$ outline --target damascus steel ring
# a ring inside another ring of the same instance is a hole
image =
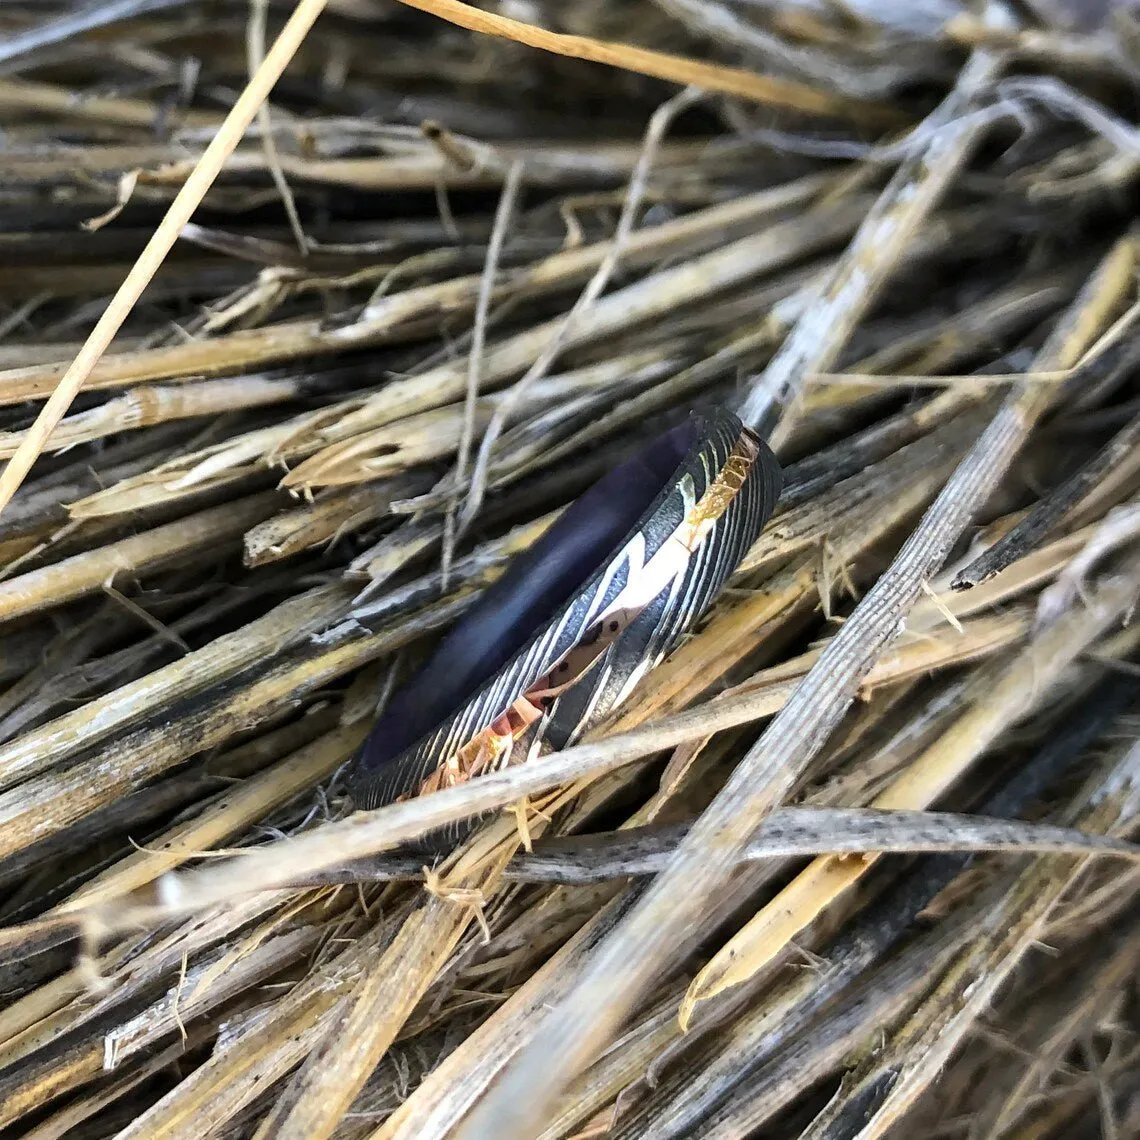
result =
[[[690,417],[602,478],[568,508],[534,545],[514,559],[504,574],[442,641],[428,662],[392,698],[348,772],[348,790],[357,808],[372,808],[456,784],[574,743],[585,731],[623,701],[644,674],[661,661],[708,608],[772,514],[781,488],[780,467],[768,447],[729,411],[715,410]],[[476,820],[467,820],[432,836],[420,849],[442,850],[462,839]]]

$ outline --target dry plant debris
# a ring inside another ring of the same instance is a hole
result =
[[[1119,1],[545,0],[13,0],[0,6],[0,571],[0,1132],[35,1139],[381,1140],[964,1137],[968,1140],[1110,1140],[1140,1135],[1140,630],[1140,234],[1140,18]],[[703,623],[597,731],[565,752],[402,804],[352,813],[340,777],[382,703],[447,625],[601,473],[693,408],[728,403],[766,423],[787,471],[781,508]],[[492,820],[434,866],[401,845],[476,810]]]

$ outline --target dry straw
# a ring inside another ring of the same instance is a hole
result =
[[[107,0],[53,18],[18,0],[0,6],[6,229],[0,236],[0,456],[8,456],[0,536],[0,1128],[42,1140],[73,1136],[453,1140],[459,1136],[861,1140],[891,1133],[1048,1139],[1140,1133],[1134,972],[1140,959],[1136,822],[1138,451],[1136,237],[1127,207],[1139,172],[1128,17],[1094,27],[1064,21],[1069,4],[991,5],[939,24],[958,5],[860,5],[859,15],[807,1],[631,0],[626,4],[456,3],[285,5]],[[704,620],[609,718],[561,753],[371,812],[351,812],[339,778],[380,708],[432,645],[592,481],[693,408],[745,400],[775,426],[786,486],[776,513]],[[404,844],[476,811],[488,817],[455,852],[427,859]]]

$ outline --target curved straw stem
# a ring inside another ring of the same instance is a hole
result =
[[[705,62],[621,43],[607,42],[590,37],[558,33],[477,8],[457,0],[399,0],[404,4],[474,32],[504,38],[558,55],[609,65],[660,79],[808,113],[883,123],[899,122],[899,114],[884,105],[833,94],[805,83],[757,74],[750,70]]]

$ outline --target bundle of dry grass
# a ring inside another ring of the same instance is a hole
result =
[[[1138,790],[1140,465],[1137,377],[1140,23],[1111,0],[888,4],[879,0],[488,0],[476,9],[452,0],[100,0],[89,5],[16,0],[0,6],[0,494],[0,1126],[4,1136],[375,1140],[964,1137],[1049,1140],[1140,1135]],[[780,412],[772,441],[787,469],[779,512],[700,627],[601,728],[564,753],[375,811],[351,813],[338,779],[382,704],[446,626],[599,474],[694,407],[742,401]],[[400,845],[477,811],[492,818],[446,860],[427,868]]]

